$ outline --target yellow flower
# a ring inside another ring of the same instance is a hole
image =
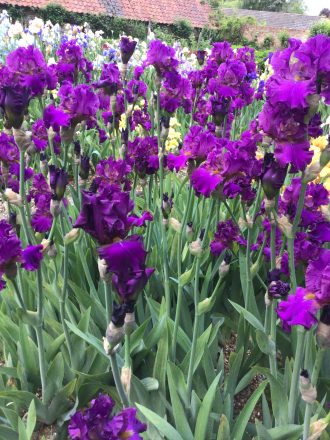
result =
[[[313,147],[317,147],[318,149],[322,151],[326,147],[328,143],[327,138],[326,136],[320,136],[317,138],[312,138],[311,140],[311,144]]]
[[[124,112],[121,116],[119,123],[119,129],[121,132],[124,128],[125,130],[127,126],[127,120],[126,115]]]

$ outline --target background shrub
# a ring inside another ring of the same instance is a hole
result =
[[[330,36],[330,20],[325,20],[323,21],[322,21],[313,25],[310,31],[310,36],[314,36],[318,34],[324,34],[328,36]]]

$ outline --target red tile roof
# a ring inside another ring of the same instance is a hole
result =
[[[46,6],[50,3],[54,4],[55,3],[60,5],[66,9],[70,11],[80,13],[103,14],[108,14],[108,10],[105,3],[101,0],[58,0],[55,2],[51,0],[1,0],[1,4],[10,4],[19,6],[30,7],[42,8]]]
[[[188,21],[195,27],[203,27],[208,23],[209,19],[210,9],[208,5],[201,2],[204,0],[56,0],[55,2],[70,11],[75,12],[95,14],[106,14],[119,17],[144,21],[149,21],[168,24],[173,23],[177,20],[184,19]],[[41,8],[50,3],[54,3],[54,0],[0,0],[0,4],[8,4],[31,7],[37,7]]]

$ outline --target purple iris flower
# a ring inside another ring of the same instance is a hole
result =
[[[315,299],[315,295],[309,293],[307,289],[300,287],[298,287],[295,294],[288,296],[287,300],[280,302],[276,310],[277,313],[282,322],[283,329],[288,332],[290,332],[292,327],[298,325],[303,326],[307,330],[311,329],[313,325],[317,324],[316,313],[318,308]]]
[[[139,434],[146,431],[147,427],[146,424],[140,422],[136,417],[136,408],[126,408],[115,415],[112,414],[115,404],[110,396],[100,394],[96,399],[92,400],[89,407],[85,409],[76,412],[71,418],[68,429],[69,436],[73,440],[88,440],[94,438],[99,440],[120,439],[143,440]]]
[[[147,254],[144,248],[141,236],[133,235],[123,241],[117,242],[110,245],[99,248],[98,250],[100,257],[106,261],[109,270],[112,274],[112,282],[114,287],[122,301],[127,302],[135,299],[138,293],[143,290],[154,270],[153,268],[147,268],[145,263]]]
[[[330,305],[330,250],[326,249],[322,249],[318,258],[318,259],[310,262],[307,268],[306,275],[306,286],[307,290],[315,294],[316,300],[321,305]]]
[[[34,175],[31,188],[29,194],[29,200],[33,199],[36,208],[31,217],[31,224],[33,228],[36,232],[44,233],[50,230],[52,225],[53,217],[50,211],[50,206],[52,198],[52,193],[50,188],[43,174],[39,173]]]
[[[43,119],[38,119],[40,120],[35,121],[31,128],[32,134],[32,139],[37,150],[38,151],[43,151],[46,149],[48,142],[48,136],[47,129],[45,123]]]
[[[150,44],[147,54],[147,58],[145,63],[145,67],[148,66],[153,65],[159,77],[162,77],[165,72],[175,70],[179,63],[175,56],[175,50],[171,47],[163,43],[159,40],[153,40]]]
[[[231,219],[225,221],[219,222],[217,226],[217,230],[214,236],[214,240],[211,242],[210,247],[212,254],[218,256],[226,249],[230,248],[233,242],[237,241],[239,236],[239,232],[238,228]]]
[[[4,273],[8,278],[16,277],[16,263],[20,261],[22,252],[21,249],[21,243],[14,230],[12,226],[4,220],[0,220],[0,289],[5,288],[5,282],[1,278]]]
[[[158,146],[157,137],[150,137],[148,136],[143,138],[137,137],[132,142],[128,142],[127,151],[127,156],[131,159],[135,169],[138,174],[142,179],[146,174],[151,175],[156,173],[159,167],[158,150]]]
[[[70,119],[69,115],[59,108],[57,108],[53,105],[49,105],[44,109],[43,118],[46,128],[48,128],[52,127],[54,131],[58,133],[60,131],[61,127],[68,127],[70,123]]]
[[[99,81],[93,84],[95,88],[102,88],[106,95],[112,95],[116,94],[118,90],[122,88],[122,85],[120,76],[120,72],[116,63],[111,63],[109,64],[104,64],[101,75]]]
[[[74,126],[78,123],[88,119],[94,117],[99,108],[99,101],[98,97],[90,86],[86,84],[80,84],[74,87],[71,84],[67,83],[62,85],[58,93],[61,101],[60,103],[60,107],[64,112],[68,114],[70,118],[71,126]]]
[[[10,163],[19,161],[19,149],[13,137],[12,136],[8,136],[6,133],[2,132],[1,134],[0,132],[0,161],[1,161],[8,166]]]
[[[74,227],[81,228],[97,240],[99,244],[103,245],[111,243],[116,239],[121,239],[125,238],[130,228],[128,217],[129,213],[133,210],[134,205],[128,193],[121,191],[116,185],[107,185],[98,193],[94,193],[90,191],[82,191],[82,208]]]
[[[41,261],[43,257],[42,253],[43,247],[42,245],[29,245],[23,250],[22,255],[22,267],[26,270],[31,271],[35,271],[39,269]]]

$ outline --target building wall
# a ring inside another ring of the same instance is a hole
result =
[[[260,45],[264,41],[265,37],[271,36],[274,38],[275,48],[280,46],[279,36],[282,32],[286,32],[291,38],[295,38],[303,40],[303,41],[307,39],[309,34],[309,30],[301,30],[281,28],[277,28],[266,26],[253,25],[246,28],[244,32],[244,36],[252,41],[256,35],[257,36],[257,40]]]

